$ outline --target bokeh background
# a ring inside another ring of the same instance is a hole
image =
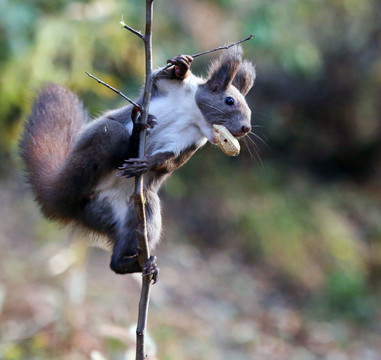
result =
[[[244,44],[245,56],[255,62],[258,74],[255,87],[249,94],[254,135],[244,143],[241,155],[233,159],[225,157],[218,148],[208,144],[195,155],[187,165],[172,176],[161,191],[165,229],[162,243],[156,251],[162,278],[152,289],[148,349],[150,359],[224,359],[381,360],[380,293],[381,257],[381,22],[381,3],[376,0],[155,0],[154,63],[161,67],[169,57],[182,53],[194,53],[238,40],[254,33],[255,38]],[[118,26],[123,14],[125,22],[138,29],[144,29],[144,1],[101,0],[85,1],[55,0],[0,0],[0,358],[6,360],[31,359],[133,359],[135,325],[140,282],[139,276],[117,276],[108,269],[109,254],[100,249],[87,247],[84,240],[42,219],[23,178],[16,144],[36,91],[47,81],[65,84],[82,98],[93,116],[124,104],[120,98],[85,75],[87,70],[132,97],[138,96],[144,74],[143,48],[138,38]],[[211,55],[195,59],[193,72],[205,75]]]

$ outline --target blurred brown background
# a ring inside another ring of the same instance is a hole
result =
[[[255,87],[247,97],[253,112],[253,134],[244,144],[239,158],[227,158],[215,147],[207,145],[182,169],[173,175],[161,191],[165,229],[162,243],[156,251],[161,272],[160,282],[153,287],[148,327],[150,339],[147,349],[152,359],[282,359],[381,360],[380,295],[381,251],[381,90],[381,3],[375,0],[290,0],[280,1],[250,0],[155,0],[154,59],[156,66],[165,65],[166,59],[181,53],[194,53],[238,40],[254,33],[255,38],[244,44],[245,56],[256,63],[258,76]],[[22,177],[21,164],[17,154],[17,141],[35,92],[46,81],[64,84],[80,95],[94,117],[109,108],[124,105],[120,98],[84,75],[87,70],[133,97],[138,95],[144,73],[143,48],[138,39],[118,26],[123,14],[124,22],[143,30],[144,1],[98,0],[90,1],[2,0],[0,7],[0,358],[6,360],[31,359],[133,359],[135,325],[140,282],[139,276],[117,276],[108,269],[109,255],[101,249],[87,248],[82,239],[74,239],[71,233],[43,220]],[[216,54],[195,59],[193,72],[205,75],[208,62]]]

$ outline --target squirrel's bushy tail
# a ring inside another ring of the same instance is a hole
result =
[[[45,215],[51,218],[56,218],[51,195],[54,190],[54,186],[55,180],[64,162],[73,146],[74,141],[82,126],[86,124],[89,120],[89,116],[80,100],[72,93],[63,87],[56,85],[48,84],[40,93],[33,105],[31,113],[26,123],[24,132],[20,141],[20,153],[25,165],[27,173],[27,178],[32,188],[33,192]]]

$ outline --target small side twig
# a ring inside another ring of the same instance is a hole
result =
[[[236,42],[224,46],[220,46],[216,48],[208,50],[198,53],[191,55],[193,58],[201,56],[207,54],[217,51],[229,49],[229,48],[242,43],[246,41],[251,40],[254,36],[255,35],[251,35],[246,38]],[[155,72],[154,75],[155,76],[159,75],[162,72],[166,70],[173,65],[173,64],[169,62],[167,65],[160,69]]]
[[[136,30],[125,23],[123,17],[122,18],[121,22],[120,20],[121,27],[122,27],[128,30],[137,36],[144,41],[145,39],[145,35],[143,35],[140,31]]]
[[[233,46],[238,45],[253,38],[254,36],[255,35],[251,35],[246,38],[236,42],[228,45],[222,46],[209,50],[198,53],[191,55],[193,58],[207,54],[213,52],[221,50],[228,49]]]
[[[100,83],[118,94],[133,105],[139,108],[140,109],[142,109],[142,106],[138,104],[129,98],[120,91],[114,88],[108,84],[99,79],[91,74],[87,72],[85,73],[90,77],[94,79],[99,83]]]

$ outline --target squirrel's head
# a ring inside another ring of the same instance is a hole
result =
[[[242,61],[242,48],[239,46],[234,46],[222,54],[222,56],[211,64],[208,79],[205,83],[201,84],[196,94],[196,102],[202,113],[205,119],[212,129],[212,124],[219,124],[223,125],[238,139],[251,131],[251,111],[245,99],[245,96],[253,86],[256,75],[254,65],[248,61]],[[213,142],[213,138],[207,133],[208,140]]]

